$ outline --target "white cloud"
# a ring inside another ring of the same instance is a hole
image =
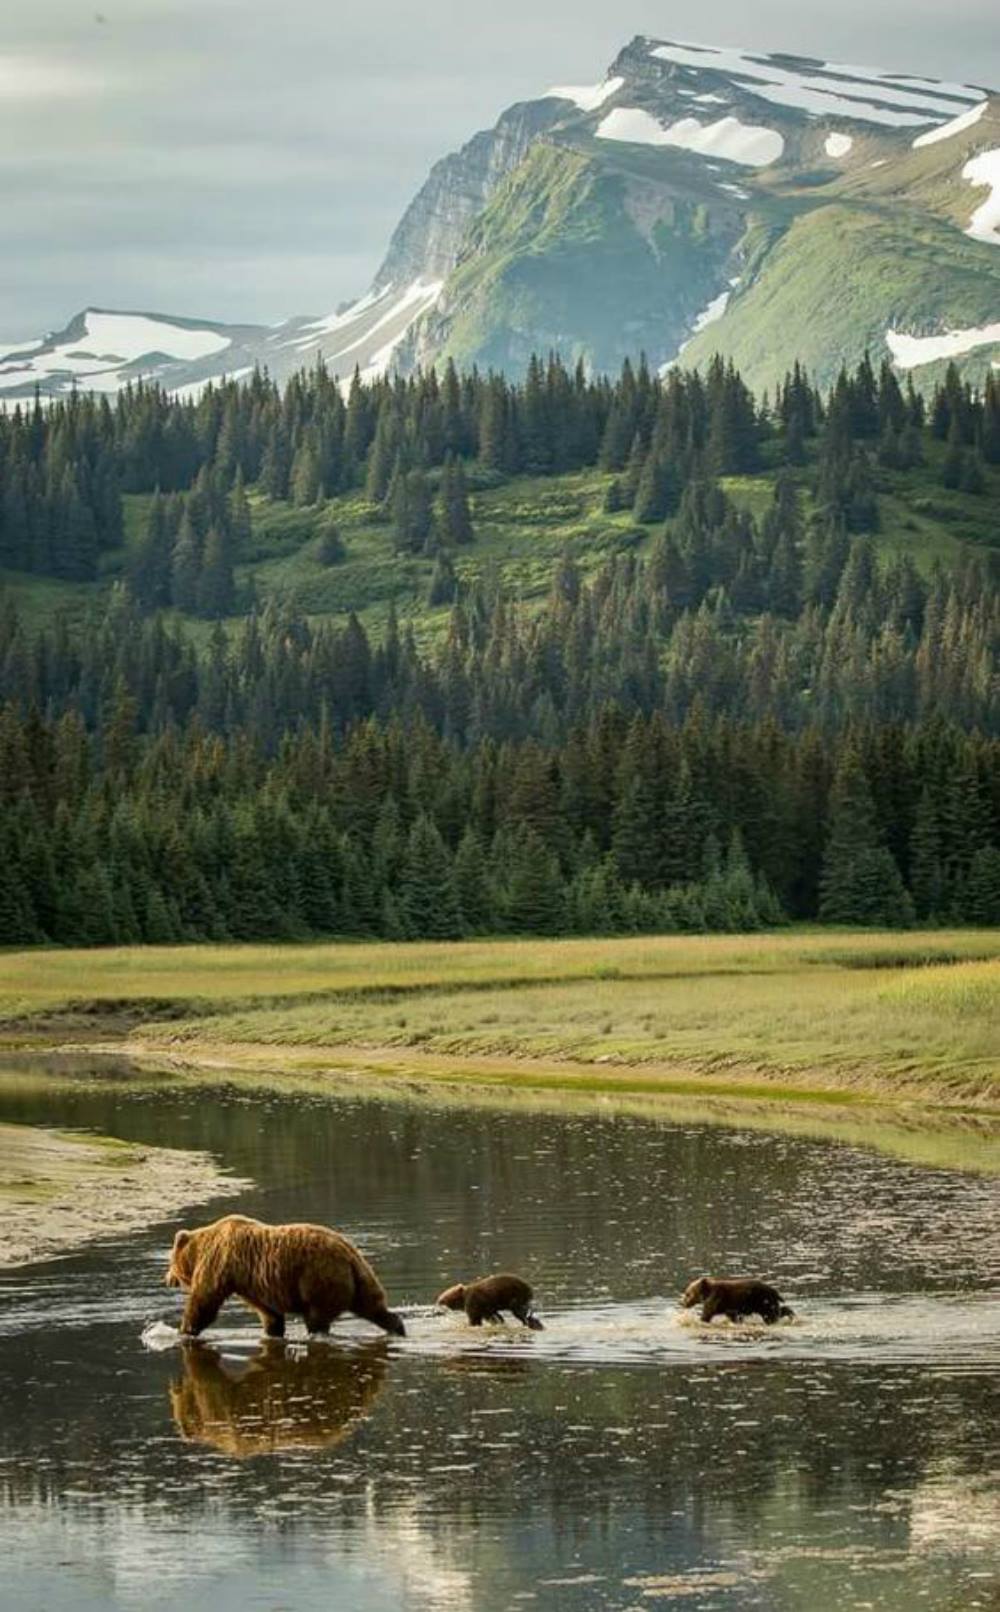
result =
[[[85,67],[53,59],[23,55],[0,54],[0,108],[15,103],[47,102],[51,100],[87,97],[99,94],[108,81],[104,73],[96,73]]]

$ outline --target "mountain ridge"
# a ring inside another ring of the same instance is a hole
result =
[[[454,360],[519,371],[533,352],[553,348],[594,370],[610,370],[642,351],[656,367],[705,364],[715,351],[734,360],[754,386],[771,386],[797,357],[825,384],[867,349],[929,387],[950,360],[977,384],[1000,358],[996,322],[1000,290],[1000,99],[988,88],[790,54],[681,43],[636,35],[595,85],[561,85],[504,110],[494,124],[436,163],[400,219],[367,294],[327,318],[299,316],[272,328],[87,308],[52,338],[0,351],[0,402],[29,402],[36,387],[54,397],[81,385],[112,394],[140,374],[186,396],[215,379],[265,367],[279,381],[320,359],[346,383],[356,367],[366,377]],[[90,316],[151,323],[121,354],[91,329]],[[183,333],[201,332],[197,352]]]

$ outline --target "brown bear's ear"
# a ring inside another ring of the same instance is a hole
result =
[[[187,1244],[190,1240],[192,1233],[186,1229],[181,1229],[176,1232],[171,1251],[175,1254],[179,1253]]]

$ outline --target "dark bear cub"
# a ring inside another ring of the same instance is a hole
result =
[[[715,1278],[704,1276],[689,1284],[681,1298],[682,1307],[689,1308],[701,1303],[701,1320],[708,1323],[717,1315],[723,1315],[733,1320],[743,1319],[752,1315],[759,1315],[765,1323],[772,1324],[783,1318],[793,1318],[794,1312],[782,1300],[780,1293],[771,1285],[753,1278]]]
[[[455,1310],[464,1309],[471,1326],[479,1326],[485,1321],[500,1321],[503,1311],[508,1311],[527,1327],[534,1330],[543,1330],[543,1325],[532,1309],[533,1290],[525,1280],[513,1274],[502,1273],[490,1275],[467,1284],[457,1284],[440,1293],[435,1302],[439,1305]]]

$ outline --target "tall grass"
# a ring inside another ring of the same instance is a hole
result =
[[[794,931],[777,935],[393,944],[155,948],[7,953],[0,968],[0,1012],[10,1035],[41,1029],[69,1040],[86,1014],[115,1018],[143,1042],[220,1049],[238,1047],[337,1050],[341,1068],[352,1051],[378,1052],[382,1069],[431,1061],[460,1072],[483,1058],[557,1077],[561,1069],[621,1083],[629,1070],[644,1084],[655,1074],[721,1083],[745,1081],[877,1092],[932,1090],[942,1096],[1000,1102],[1000,934],[981,931],[904,935]]]

